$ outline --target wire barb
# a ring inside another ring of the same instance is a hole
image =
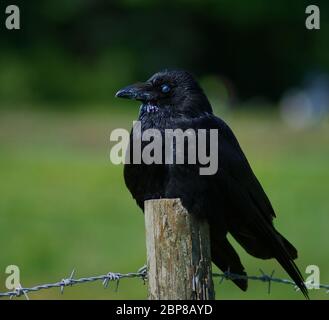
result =
[[[66,286],[70,286],[72,285],[72,281],[75,273],[75,269],[74,268],[70,275],[70,277],[66,279],[62,279],[60,289],[62,295],[64,293],[64,289]]]

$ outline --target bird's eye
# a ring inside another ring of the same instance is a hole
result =
[[[161,89],[162,93],[167,93],[172,89],[168,86],[170,85],[164,84],[161,86]]]

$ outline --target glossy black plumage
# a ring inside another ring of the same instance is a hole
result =
[[[215,175],[199,175],[199,163],[193,165],[183,164],[125,164],[124,175],[126,185],[142,210],[144,201],[148,199],[167,198],[181,198],[183,204],[190,213],[208,221],[210,226],[212,261],[224,272],[228,270],[240,274],[246,274],[238,255],[227,239],[228,232],[236,239],[249,254],[262,259],[276,258],[281,265],[307,297],[307,290],[303,282],[302,276],[293,260],[297,258],[297,250],[281,235],[275,229],[272,222],[275,214],[270,202],[263,189],[252,170],[232,131],[224,121],[214,115],[210,104],[199,85],[190,74],[184,71],[164,71],[156,74],[146,82],[127,87],[117,93],[117,97],[124,97],[142,101],[139,117],[143,131],[150,128],[159,129],[163,135],[164,129],[218,129],[218,155],[219,169]],[[247,290],[247,280],[233,280],[243,290]],[[134,142],[131,134],[131,149]],[[148,143],[142,142],[142,148]]]

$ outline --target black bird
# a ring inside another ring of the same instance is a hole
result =
[[[163,198],[180,198],[184,206],[190,213],[208,221],[210,226],[211,250],[212,260],[223,272],[228,271],[243,275],[247,275],[237,253],[227,239],[227,233],[231,234],[250,255],[263,259],[275,258],[287,272],[306,297],[308,293],[301,274],[293,260],[297,258],[297,250],[274,228],[273,221],[275,213],[270,202],[261,185],[254,174],[233,132],[225,122],[213,114],[212,108],[204,92],[191,74],[185,71],[164,71],[156,73],[146,82],[129,86],[117,92],[116,97],[133,99],[141,101],[139,117],[142,132],[147,129],[159,129],[163,135],[165,129],[213,129],[218,129],[218,171],[213,175],[200,175],[199,170],[200,164],[144,164],[125,164],[124,171],[125,183],[139,206],[143,210],[145,200]],[[247,279],[232,280],[243,290],[247,290]],[[134,143],[134,138],[131,133],[130,140],[130,149]],[[142,149],[148,143],[142,141]]]

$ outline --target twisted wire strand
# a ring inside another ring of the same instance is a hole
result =
[[[64,292],[64,287],[73,286],[85,283],[101,281],[104,287],[107,288],[110,282],[116,282],[115,292],[118,290],[120,280],[126,278],[138,278],[144,281],[144,284],[147,279],[147,269],[145,265],[136,272],[126,273],[120,273],[108,272],[107,274],[78,278],[74,278],[75,270],[73,270],[69,277],[57,282],[38,285],[31,287],[23,287],[20,285],[12,291],[0,292],[0,298],[7,297],[12,298],[24,295],[26,299],[29,299],[28,293],[55,288],[59,288],[62,295]],[[260,276],[254,275],[249,276],[232,273],[229,271],[222,273],[213,273],[213,278],[220,278],[220,283],[226,280],[244,279],[264,282],[268,284],[268,294],[271,290],[271,283],[275,282],[278,283],[294,286],[295,291],[300,290],[292,280],[284,279],[273,277],[274,271],[269,275],[265,273],[260,269]],[[329,293],[329,285],[325,284],[319,284],[318,288],[326,290],[326,293]],[[309,282],[305,282],[306,286],[310,288],[314,287],[314,284]]]

